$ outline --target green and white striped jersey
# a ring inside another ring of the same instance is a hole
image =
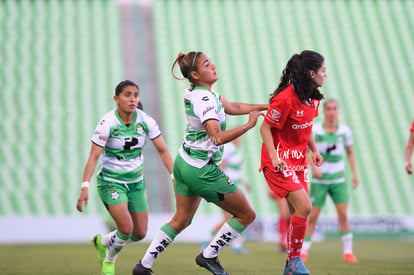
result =
[[[236,147],[234,143],[232,142],[231,142],[224,144],[223,159],[225,165],[223,170],[226,175],[230,177],[230,179],[236,183],[240,183],[242,180],[242,173],[243,155],[240,149]]]
[[[161,133],[156,121],[144,112],[138,109],[135,112],[132,122],[128,127],[124,124],[119,116],[117,108],[105,114],[97,126],[93,135],[91,141],[97,145],[104,148],[101,157],[101,167],[98,173],[102,175],[105,181],[109,181],[127,184],[137,182],[143,179],[143,166],[144,158],[142,150],[146,142],[147,137],[154,139],[161,135]]]
[[[192,89],[186,89],[184,97],[185,113],[187,126],[182,145],[179,150],[180,156],[189,164],[195,167],[200,168],[207,164],[210,160],[218,165],[222,159],[223,146],[219,146],[215,145],[205,131],[203,124],[207,121],[212,119],[217,120],[220,124],[221,130],[225,130],[226,126],[225,121],[225,113],[221,103],[219,94],[214,91],[210,92],[206,88],[197,86]]]
[[[313,126],[312,133],[314,136],[315,142],[320,153],[323,158],[323,163],[319,168],[323,176],[321,179],[312,178],[312,183],[329,184],[341,183],[345,182],[345,168],[346,148],[353,145],[352,133],[349,127],[343,124],[339,123],[335,132],[331,134],[326,132],[322,123],[318,123]]]

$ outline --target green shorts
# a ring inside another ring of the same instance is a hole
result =
[[[128,202],[128,209],[130,213],[137,212],[143,212],[148,211],[148,205],[146,193],[145,188],[145,179],[136,183],[124,184],[113,182],[109,182],[104,180],[102,176],[98,175],[97,179],[98,181],[98,193],[105,206],[109,205],[114,206],[124,202]]]
[[[328,184],[321,184],[311,183],[310,192],[310,197],[312,202],[312,206],[321,207],[325,205],[325,200],[327,195],[329,194],[335,204],[344,203],[348,203],[348,192],[346,183]]]
[[[201,168],[197,168],[190,165],[182,159],[179,153],[175,160],[174,165],[175,191],[183,196],[192,197],[200,196],[209,202],[215,202],[224,200],[224,195],[228,193],[232,193],[236,191],[237,187],[221,169],[216,164],[210,163],[207,164]]]

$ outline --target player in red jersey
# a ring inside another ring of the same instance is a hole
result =
[[[414,122],[413,120],[410,130],[410,134],[406,147],[405,151],[406,159],[406,163],[405,168],[408,174],[412,174],[412,165],[411,160],[413,152],[414,144]]]
[[[270,188],[278,197],[286,197],[292,216],[289,229],[287,259],[283,274],[309,274],[300,257],[300,253],[304,239],[307,219],[311,210],[311,204],[308,194],[308,185],[307,164],[305,158],[307,146],[312,152],[312,160],[315,165],[320,166],[323,160],[318,151],[311,133],[314,117],[318,116],[318,107],[323,95],[318,88],[322,86],[326,77],[326,68],[323,56],[314,51],[306,50],[299,54],[295,54],[291,57],[283,71],[278,88],[271,95],[269,108],[260,129],[263,141],[261,156],[261,169]]]

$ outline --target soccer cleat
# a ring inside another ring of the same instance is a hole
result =
[[[115,263],[113,262],[103,262],[102,267],[102,273],[100,274],[105,275],[115,275]]]
[[[102,266],[104,259],[105,259],[107,247],[103,245],[101,241],[102,237],[100,234],[98,234],[93,237],[92,241],[91,241],[95,248],[96,248],[97,252],[98,261],[101,265]]]
[[[345,253],[347,254],[344,254],[343,258],[344,262],[356,263],[358,262],[357,258],[353,255],[355,254],[349,253]]]
[[[242,247],[240,248],[232,248],[232,253],[235,254],[241,254],[248,255],[252,253],[248,250]]]
[[[144,267],[141,263],[141,261],[138,262],[132,271],[132,274],[135,275],[151,275],[153,273],[151,269],[149,268]]]
[[[284,269],[283,275],[309,275],[309,271],[307,269],[304,265],[302,261],[301,257],[296,257],[295,259],[288,261],[286,261],[286,265]]]
[[[301,253],[300,256],[302,258],[302,262],[305,263],[307,262],[308,254],[306,253]]]
[[[217,258],[218,257],[210,258],[206,258],[200,253],[196,258],[195,260],[197,265],[201,267],[203,267],[212,272],[213,274],[218,275],[229,275],[229,273],[224,270],[219,261]]]

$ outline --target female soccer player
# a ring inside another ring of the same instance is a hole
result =
[[[312,208],[307,225],[306,232],[301,255],[303,262],[307,262],[307,258],[311,245],[311,239],[321,210],[325,203],[326,196],[329,195],[332,199],[335,205],[337,211],[339,223],[341,238],[343,246],[343,258],[344,262],[358,262],[352,251],[353,241],[353,236],[347,215],[348,197],[348,193],[345,178],[345,162],[344,155],[346,153],[353,175],[352,180],[353,188],[357,188],[359,183],[356,171],[355,158],[352,147],[353,143],[352,132],[348,126],[339,122],[339,105],[335,99],[328,99],[323,103],[324,119],[323,123],[318,123],[314,125],[312,132],[314,139],[319,151],[324,159],[324,163],[321,167],[317,167],[310,163],[312,171],[312,178],[310,188],[310,196],[312,203]]]
[[[262,149],[261,166],[266,180],[270,188],[279,197],[286,197],[292,216],[288,236],[288,244],[287,259],[283,274],[309,274],[300,257],[301,250],[306,228],[306,224],[311,208],[311,204],[308,194],[307,164],[305,158],[307,145],[311,149],[314,164],[318,166],[322,164],[322,158],[311,135],[311,131],[314,117],[318,115],[318,107],[323,95],[318,88],[322,86],[326,77],[324,57],[316,52],[307,50],[292,56],[284,69],[277,89],[271,94],[270,105],[260,129],[263,141]]]
[[[98,259],[102,266],[102,274],[109,275],[115,274],[115,262],[118,254],[126,243],[139,241],[145,237],[147,231],[148,217],[148,207],[145,189],[145,181],[143,173],[143,166],[144,158],[142,151],[148,137],[152,141],[169,173],[173,173],[173,160],[163,139],[159,128],[156,122],[144,112],[138,109],[139,103],[139,87],[133,82],[125,79],[116,86],[114,99],[118,107],[102,117],[91,139],[92,143],[89,158],[85,166],[80,195],[77,202],[77,209],[82,212],[82,206],[88,204],[88,189],[90,180],[93,174],[98,160],[101,155],[101,167],[98,173],[97,180],[98,193],[117,226],[117,230],[104,236],[98,235],[94,237],[93,241],[98,253]]]
[[[151,267],[158,256],[162,253],[178,234],[190,224],[193,217],[202,198],[208,202],[212,202],[226,211],[232,214],[232,218],[225,223],[205,249],[196,258],[196,263],[215,274],[228,274],[219,263],[217,256],[219,252],[241,234],[244,230],[255,218],[255,212],[241,190],[224,174],[219,165],[222,158],[223,144],[227,143],[240,136],[256,125],[259,116],[263,114],[259,111],[267,109],[268,104],[249,104],[230,102],[212,89],[213,84],[218,80],[216,67],[204,53],[191,51],[186,54],[180,53],[173,64],[172,73],[175,78],[174,67],[178,64],[182,74],[192,84],[184,93],[184,102],[187,127],[185,135],[174,164],[176,212],[170,221],[161,227],[150,245],[141,261],[133,268],[133,274],[152,274]],[[232,115],[250,114],[246,124],[230,130],[226,130],[225,113]]]

